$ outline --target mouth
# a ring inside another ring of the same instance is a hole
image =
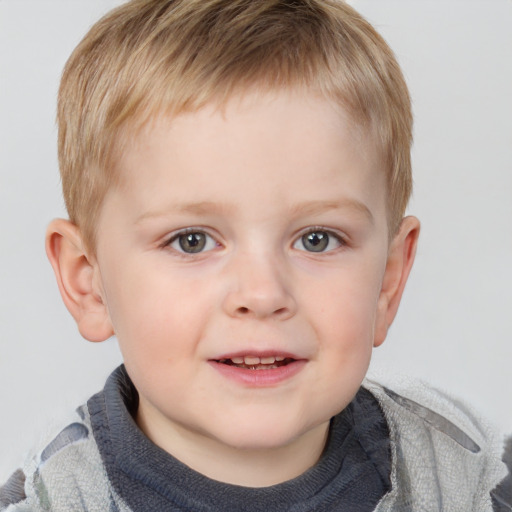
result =
[[[265,388],[277,386],[292,378],[301,372],[306,367],[308,360],[293,354],[287,353],[263,353],[257,354],[253,352],[245,353],[240,353],[233,354],[228,354],[222,355],[217,358],[209,360],[210,365],[224,377],[231,381],[253,389],[256,388]]]
[[[270,356],[262,357],[250,355],[245,356],[239,356],[228,358],[223,358],[216,361],[217,363],[246,370],[268,370],[277,369],[288,365],[296,361],[294,358],[282,356]]]

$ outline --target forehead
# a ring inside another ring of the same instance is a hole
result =
[[[233,97],[223,105],[209,104],[197,111],[155,118],[131,138],[118,161],[119,188],[126,193],[149,201],[153,193],[153,206],[157,201],[154,189],[156,185],[167,203],[182,201],[185,196],[194,198],[196,202],[209,202],[218,200],[240,200],[242,194],[245,201],[260,196],[267,187],[267,202],[313,199],[336,200],[339,191],[328,185],[339,176],[346,176],[346,186],[359,175],[359,188],[366,187],[365,195],[370,199],[377,193],[382,195],[385,188],[385,175],[378,146],[372,133],[353,120],[341,106],[316,94],[294,90],[273,92],[253,92]]]

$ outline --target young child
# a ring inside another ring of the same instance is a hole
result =
[[[403,217],[411,189],[410,151],[412,126],[409,95],[400,70],[387,44],[352,8],[337,0],[132,0],[100,20],[75,50],[64,71],[59,97],[59,153],[63,187],[70,220],[54,220],[47,230],[47,250],[65,303],[86,340],[102,341],[116,334],[124,360],[100,392],[78,409],[76,419],[45,445],[0,489],[0,509],[11,511],[331,511],[475,511],[508,510],[509,482],[499,443],[463,406],[438,392],[418,386],[403,395],[364,379],[373,347],[382,343],[394,318],[414,259],[419,230],[417,218]]]

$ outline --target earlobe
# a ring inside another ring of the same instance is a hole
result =
[[[420,229],[420,224],[417,218],[411,216],[403,219],[399,230],[390,245],[386,267],[378,303],[374,340],[375,348],[384,342],[388,330],[396,315],[406,283],[414,261]]]
[[[54,219],[48,227],[46,237],[46,252],[54,271],[62,298],[67,308],[77,323],[78,328],[83,337],[90,341],[103,341],[113,335],[113,329],[103,295],[97,264],[89,258],[85,249],[79,229],[72,222],[62,219]]]

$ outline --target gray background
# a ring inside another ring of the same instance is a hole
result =
[[[415,191],[409,210],[420,218],[423,227],[417,259],[399,315],[384,346],[376,350],[372,367],[385,379],[404,374],[421,377],[464,398],[505,432],[512,432],[512,191],[512,0],[355,0],[350,2],[371,20],[395,50],[410,85],[416,118],[414,153]],[[62,304],[43,248],[45,227],[52,217],[64,216],[56,160],[55,98],[60,73],[66,58],[93,21],[119,2],[112,0],[0,0],[0,451],[0,483],[20,464],[24,453],[66,413],[102,387],[107,374],[121,361],[115,340],[93,345],[81,339],[73,321]]]

